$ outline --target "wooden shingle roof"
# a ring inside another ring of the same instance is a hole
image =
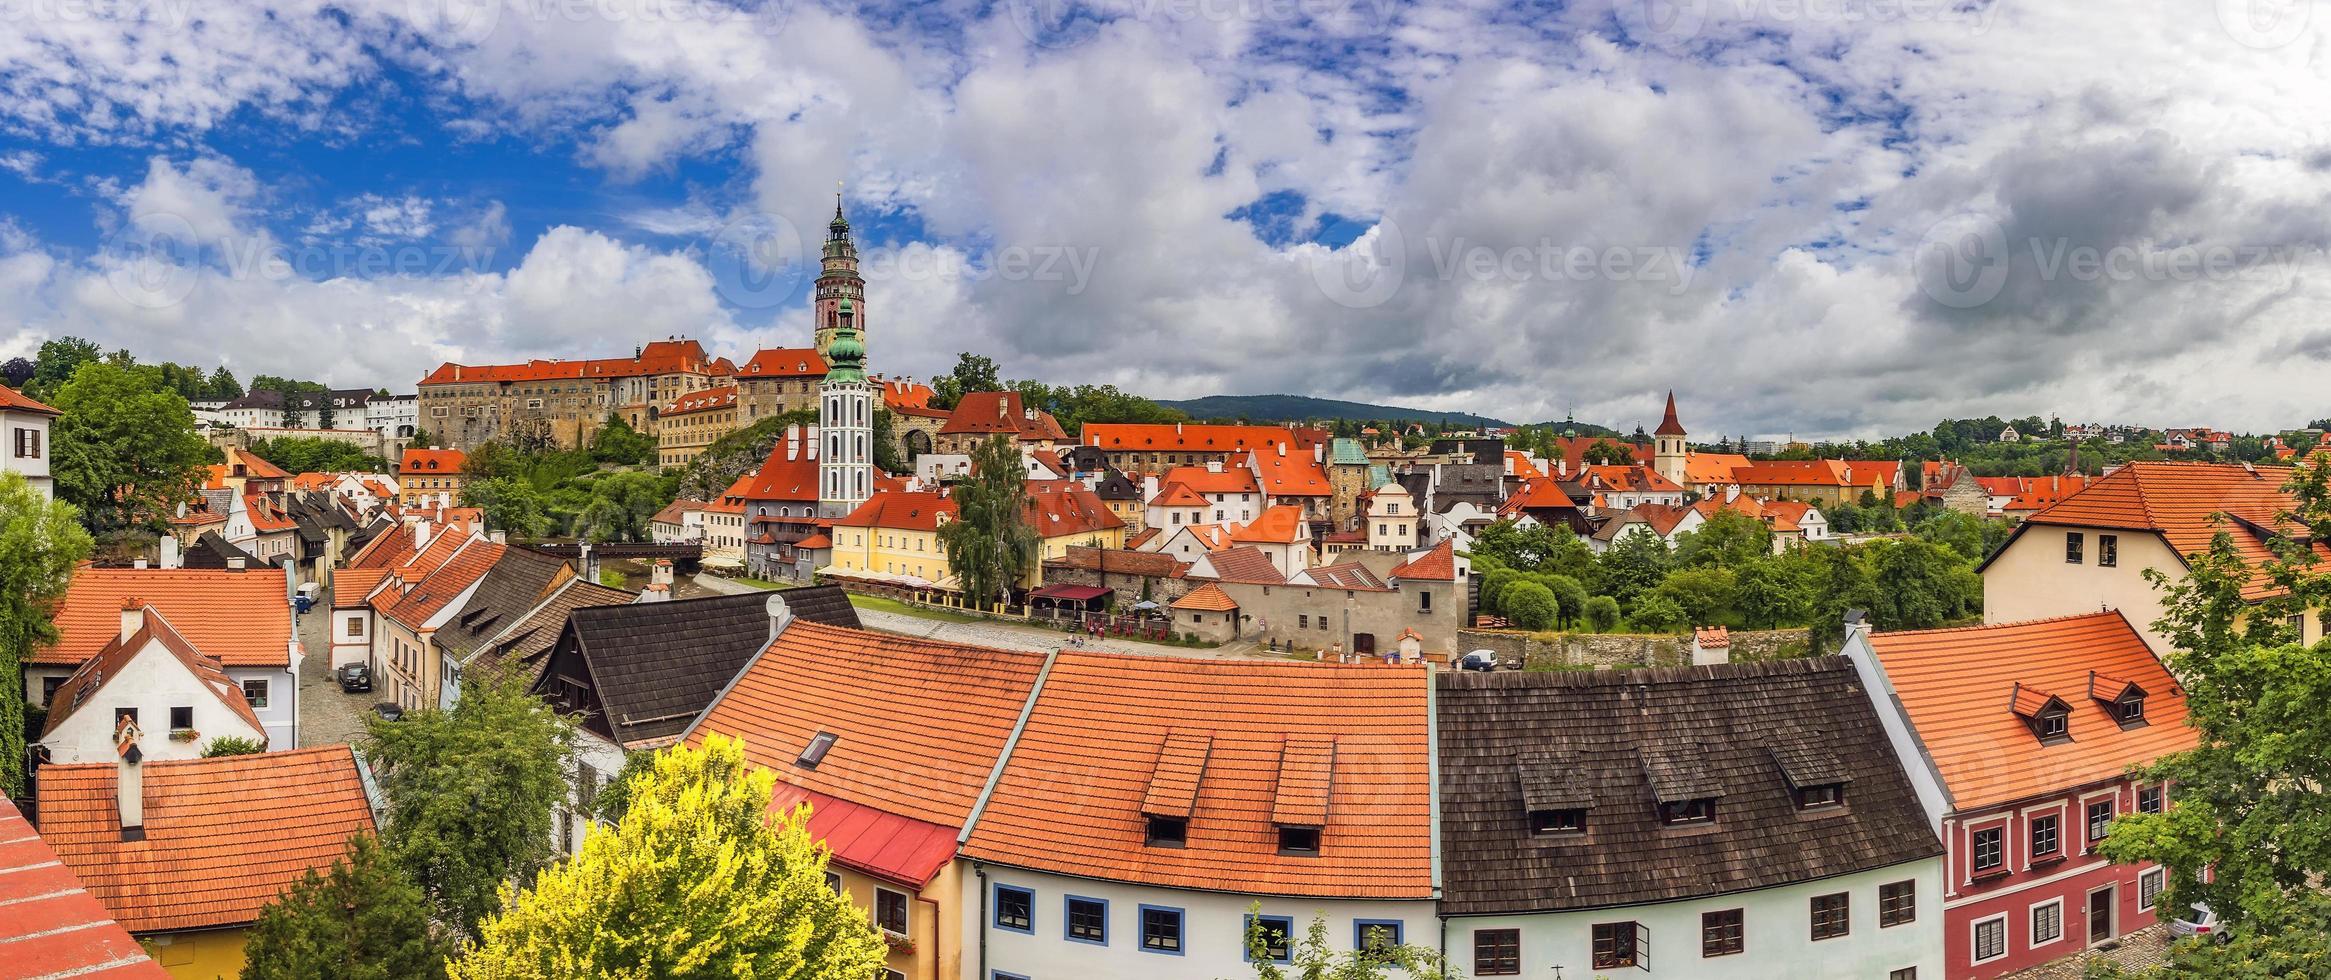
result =
[[[651,743],[680,736],[768,642],[769,622],[766,606],[770,593],[756,592],[665,601],[575,608],[565,628],[588,667],[592,689],[602,709],[609,734],[620,744]],[[812,601],[821,594],[807,589],[785,592],[789,610],[798,618],[833,614]]]
[[[1444,913],[1466,915],[1593,909],[1765,888],[1930,858],[1942,852],[1848,659],[1830,658],[1620,672],[1446,673],[1437,676]],[[1798,759],[1822,751],[1837,760],[1839,781],[1850,783],[1846,806],[1817,816],[1799,812],[1776,750]],[[1667,827],[1659,821],[1657,801],[1719,796],[1714,825]],[[1533,836],[1527,814],[1536,806],[1588,810],[1584,834]]]

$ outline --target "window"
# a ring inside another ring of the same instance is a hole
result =
[[[2117,535],[2107,535],[2099,535],[2098,544],[2098,559],[2097,563],[2099,567],[2115,567],[2117,563]]]
[[[1107,904],[1106,900],[1068,896],[1065,901],[1066,938],[1073,941],[1107,945]]]
[[[2142,872],[2139,877],[2139,909],[2149,911],[2154,908],[2165,885],[2165,870],[2157,867]]]
[[[1032,922],[1034,897],[1031,889],[998,884],[995,889],[994,902],[994,924],[996,928],[1010,931],[1033,934]]]
[[[1797,791],[1797,801],[1800,809],[1809,810],[1839,806],[1843,804],[1844,786],[1840,784],[1821,784],[1802,788]]]
[[[42,684],[41,705],[53,705],[56,692],[68,678],[64,676],[51,676],[42,678]]]
[[[1531,833],[1536,836],[1582,833],[1585,829],[1586,811],[1582,809],[1530,810],[1529,815]]]
[[[2061,898],[2033,906],[2030,910],[2031,922],[2030,945],[2035,947],[2056,941],[2062,937],[2063,919]]]
[[[345,623],[345,636],[356,637],[363,635],[363,625],[361,617],[351,616]]]
[[[1972,844],[1973,868],[1979,873],[1999,868],[2003,865],[2003,827],[1974,831],[1971,838]]]
[[[1677,803],[1664,803],[1659,805],[1659,816],[1664,825],[1688,825],[1714,822],[1716,801],[1712,799],[1696,799]]]
[[[1278,828],[1279,844],[1279,853],[1283,855],[1314,856],[1318,854],[1320,847],[1320,829],[1315,827],[1282,826]]]
[[[1420,603],[1419,608],[1419,612],[1429,614],[1431,611],[1431,595],[1430,591],[1420,591],[1418,595]]]
[[[1250,934],[1259,929],[1263,957],[1269,962],[1292,963],[1292,941],[1293,917],[1264,915],[1245,917]],[[1253,961],[1252,949],[1244,952],[1248,961]]]
[[[827,888],[836,895],[844,895],[845,891],[841,877],[836,873],[829,871],[824,873],[824,880]]]
[[[2146,786],[2138,788],[2136,810],[2140,813],[2156,814],[2163,812],[2164,791],[2162,786]]]
[[[247,679],[241,682],[244,695],[252,708],[261,709],[268,707],[269,683],[266,679]]]
[[[811,740],[797,758],[796,764],[802,768],[815,769],[838,740],[838,736],[822,731],[815,734]]]
[[[2079,532],[2071,532],[2066,534],[2066,562],[2072,564],[2079,564],[2083,563],[2084,535]]]
[[[1913,966],[1896,969],[1891,971],[1888,976],[1888,980],[1917,980],[1917,968]]]
[[[170,707],[170,728],[174,731],[190,730],[193,726],[193,711],[191,706]]]
[[[1702,915],[1703,949],[1703,958],[1739,954],[1744,951],[1743,909],[1733,909],[1724,911],[1707,912]]]
[[[1141,932],[1141,950],[1149,952],[1183,955],[1183,913],[1181,909],[1143,905],[1138,909]]]
[[[1879,926],[1885,928],[1914,922],[1916,918],[1916,885],[1914,879],[1881,885],[1879,892]]]
[[[1299,620],[1298,629],[1310,629],[1310,616],[1307,614],[1299,614]]]
[[[1830,894],[1811,898],[1811,938],[1816,941],[1844,936],[1850,934],[1850,902],[1848,893]]]
[[[2033,859],[2037,860],[2057,856],[2060,850],[2060,840],[2059,819],[2055,814],[2030,818],[2031,840],[2030,852]]]
[[[2068,712],[2063,710],[2054,710],[2041,713],[2034,718],[2033,725],[2035,732],[2044,744],[2051,744],[2068,739]]]
[[[1354,948],[1376,963],[1390,960],[1389,951],[1395,949],[1404,943],[1404,923],[1397,920],[1355,920]]]
[[[906,894],[876,887],[875,924],[885,931],[904,936],[909,933],[909,919],[908,898]]]
[[[2090,803],[2086,806],[2087,841],[2091,848],[2104,839],[2110,823],[2115,814],[2114,800],[2106,799]]]
[[[1630,922],[1596,924],[1592,926],[1592,962],[1595,970],[1635,966],[1639,955],[1637,940],[1638,923]]]
[[[1186,843],[1187,821],[1183,818],[1151,816],[1147,819],[1146,843],[1150,846],[1160,846],[1179,847]]]
[[[1974,923],[1972,932],[1974,962],[1980,963],[2004,957],[2006,950],[2006,918],[2002,916]]]
[[[1511,976],[1520,974],[1520,942],[1518,928],[1476,930],[1473,934],[1475,976]]]
[[[14,436],[14,455],[19,458],[36,458],[40,456],[41,430],[28,428],[17,428],[13,430]]]
[[[2145,722],[2144,696],[2132,695],[2114,703],[2114,712],[2116,719],[2124,728],[2139,725]]]

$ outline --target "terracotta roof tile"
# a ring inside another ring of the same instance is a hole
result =
[[[1454,581],[1457,577],[1453,541],[1445,540],[1392,570],[1388,577],[1395,579]]]
[[[1179,466],[1171,469],[1161,479],[1161,483],[1179,483],[1200,494],[1230,494],[1259,492],[1260,487],[1253,472],[1242,467],[1225,466],[1219,473],[1202,466]]]
[[[127,667],[152,645],[160,645],[166,653],[176,658],[207,692],[244,721],[265,740],[265,729],[236,682],[227,676],[216,660],[197,648],[175,629],[158,609],[134,599],[143,615],[143,626],[127,639],[118,636],[73,672],[58,687],[56,697],[63,707],[52,701],[41,735],[44,739],[85,704],[97,703],[92,699],[106,683],[125,674]]]
[[[1198,611],[1223,612],[1238,609],[1237,603],[1215,583],[1209,582],[1171,602],[1171,608]]]
[[[471,366],[446,362],[418,382],[421,386],[452,384],[495,383],[569,379],[591,380],[678,373],[713,373],[713,362],[707,358],[699,342],[694,340],[664,340],[647,343],[638,357],[579,360],[534,360],[523,364]]]
[[[1245,543],[1262,543],[1284,545],[1307,543],[1310,537],[1309,527],[1299,506],[1288,504],[1281,504],[1267,508],[1251,522],[1234,529],[1231,536],[1233,541]]]
[[[1005,392],[967,392],[962,396],[940,431],[940,435],[1008,433],[1025,442],[1053,441],[1066,442],[1067,436],[1051,413],[1026,408],[1018,391]]]
[[[420,579],[401,595],[385,592],[374,599],[374,605],[384,615],[416,631],[426,628],[429,620],[487,574],[507,550],[506,546],[472,538],[468,545],[449,557],[444,564]]]
[[[400,457],[398,475],[403,476],[460,474],[466,461],[466,453],[459,450],[445,449],[405,449]]]
[[[41,830],[50,844],[124,926],[135,932],[226,927],[255,922],[260,910],[310,869],[323,870],[344,853],[350,835],[374,830],[373,817],[354,756],[345,744],[308,749],[206,759],[143,763],[144,840],[123,842],[116,802],[117,763],[47,765],[39,771]]]
[[[1959,810],[1974,809],[2113,778],[2132,767],[2196,744],[2181,691],[2141,637],[2118,611],[2108,611],[2066,618],[1953,629],[1873,633],[1868,639],[1898,699]],[[2099,703],[2085,696],[2091,671],[2134,681],[2148,692],[2144,726],[2123,730]],[[2070,741],[2043,746],[2016,713],[2033,709],[2044,696],[2060,697],[2070,706]]]
[[[122,600],[135,597],[160,610],[191,644],[229,666],[288,666],[293,635],[285,571],[280,569],[222,570],[83,568],[77,569],[55,619],[58,643],[35,650],[25,663],[46,665],[79,665],[119,636]]]
[[[1422,899],[1432,895],[1431,790],[1428,773],[1426,673],[1413,667],[1212,660],[1063,652],[1056,660],[983,815],[962,848],[968,858],[1058,873],[1163,886],[1282,895]],[[1308,857],[1279,855],[1275,812],[1307,819],[1318,816],[1319,744],[1335,739],[1319,853]],[[1180,803],[1195,744],[1207,746],[1188,799],[1187,842],[1180,848],[1145,847],[1145,810]]]
[[[742,380],[758,377],[822,377],[827,373],[828,365],[814,348],[779,348],[757,350],[752,357],[733,373]]]
[[[1026,498],[1023,519],[1039,536],[1047,539],[1123,528],[1124,524],[1093,491],[1073,482],[1059,481],[1062,485],[1036,489],[1037,481],[1031,481],[1031,490]]]
[[[2272,553],[2268,535],[2298,531],[2283,518],[2296,502],[2280,488],[2291,476],[2290,468],[2178,462],[2132,462],[2090,483],[2061,502],[2026,518],[2024,523],[2156,531],[2180,557],[2206,551],[2213,536],[2221,529],[2231,532],[2235,547],[2257,572],[2245,590],[2245,597],[2256,599],[2275,591],[2262,566]],[[2318,556],[2331,558],[2331,547],[2317,541],[2313,546]],[[2235,520],[2222,524],[2212,519],[2222,513]]]
[[[926,531],[935,530],[943,518],[952,519],[956,512],[955,504],[938,492],[884,491],[876,493],[848,515],[833,522],[836,527],[862,527]]]
[[[674,399],[661,413],[661,417],[684,415],[724,408],[734,408],[739,394],[739,387],[732,385],[703,389],[683,394]]]
[[[1081,434],[1083,443],[1108,450],[1129,451],[1229,452],[1245,449],[1269,449],[1280,444],[1295,444],[1298,440],[1293,430],[1272,426],[1181,424],[1112,424],[1092,423],[1084,426]]]
[[[8,914],[0,917],[0,949],[6,949],[9,975],[32,978],[97,977],[165,980],[169,975],[151,959],[97,898],[91,895],[78,877],[35,832],[12,801],[0,799],[0,893]]]
[[[1206,562],[1211,565],[1215,578],[1221,581],[1267,584],[1279,584],[1287,579],[1263,552],[1249,544],[1212,552],[1205,557]],[[1195,534],[1198,528],[1185,526]]]
[[[1804,460],[1753,462],[1735,469],[1732,481],[1745,486],[1796,486],[1851,487],[1868,485],[1857,484],[1846,464],[1836,460]]]
[[[1156,497],[1148,502],[1149,506],[1166,507],[1201,507],[1207,505],[1208,501],[1186,485],[1178,482],[1166,484]]]
[[[24,412],[51,415],[61,415],[60,411],[41,402],[24,395],[15,389],[0,383],[0,410]]]
[[[1323,464],[1308,453],[1289,453],[1284,456],[1273,450],[1253,456],[1254,464],[1264,491],[1273,496],[1316,497],[1330,496],[1333,491]]]

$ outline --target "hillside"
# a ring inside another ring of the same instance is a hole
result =
[[[1382,421],[1410,421],[1481,426],[1508,426],[1503,421],[1463,412],[1443,412],[1283,394],[1234,396],[1220,395],[1175,401],[1159,401],[1161,405],[1180,410],[1199,420],[1242,419],[1258,422],[1325,420]]]

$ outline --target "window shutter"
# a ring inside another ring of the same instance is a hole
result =
[[[1648,926],[1638,921],[1634,923],[1636,952],[1635,965],[1640,969],[1646,972],[1652,970],[1649,961],[1650,933]]]

